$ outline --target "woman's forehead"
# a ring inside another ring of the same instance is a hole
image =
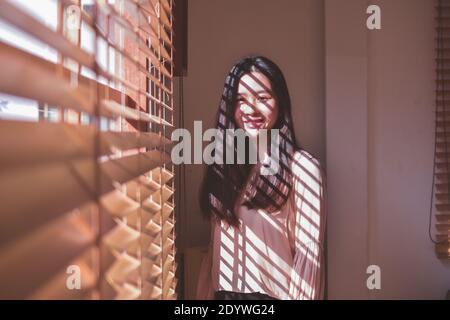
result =
[[[244,74],[240,79],[238,86],[238,94],[242,94],[246,95],[251,94],[256,94],[262,92],[267,92],[271,93],[272,89],[271,83],[269,79],[262,73],[258,72],[252,72]]]

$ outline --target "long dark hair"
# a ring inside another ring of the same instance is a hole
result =
[[[241,192],[245,191],[243,204],[249,208],[265,209],[269,213],[274,212],[282,208],[289,196],[293,184],[292,179],[291,163],[294,152],[299,148],[295,138],[291,113],[291,103],[285,79],[280,69],[274,62],[263,56],[251,56],[243,59],[233,66],[226,79],[223,94],[221,99],[217,116],[217,128],[220,133],[219,135],[225,139],[225,129],[238,129],[234,117],[234,111],[236,103],[237,90],[240,78],[245,74],[252,72],[259,72],[265,75],[270,81],[279,108],[278,117],[272,129],[279,129],[279,171],[273,175],[266,175],[256,174],[249,177],[252,167],[247,161],[243,164],[222,164],[214,163],[208,166],[200,191],[200,206],[205,217],[214,216],[219,219],[223,219],[231,225],[238,226],[239,220],[234,209],[237,199]],[[227,148],[223,148],[223,155],[224,159]],[[234,144],[235,158],[237,151],[236,144]]]

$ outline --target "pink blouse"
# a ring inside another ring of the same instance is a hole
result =
[[[281,300],[322,299],[324,284],[323,249],[325,222],[324,184],[322,171],[318,161],[305,151],[301,150],[295,153],[292,168],[294,184],[288,200],[282,209],[274,213],[269,213],[261,209],[250,209],[241,205],[237,213],[242,228],[230,226],[224,221],[211,218],[211,239],[208,251],[201,264],[197,288],[197,299],[213,299],[215,291],[223,290],[246,293],[251,292],[260,292]]]

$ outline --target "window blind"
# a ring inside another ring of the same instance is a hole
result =
[[[174,117],[173,90],[172,0],[45,0],[40,0],[42,8],[32,6],[29,1],[0,1],[0,31],[9,32],[9,36],[0,37],[0,88],[3,110],[23,109],[28,118],[10,117],[0,109],[0,230],[0,299],[176,299],[177,295],[173,170],[169,154],[171,143],[169,139]],[[44,3],[55,9],[52,17],[39,18],[45,11]],[[81,287],[73,285],[79,277]]]
[[[436,73],[437,77],[436,82],[436,121],[435,154],[434,181],[435,209],[435,236],[432,237],[435,244],[437,256],[443,259],[450,259],[450,156],[450,77],[450,1],[446,0],[438,0],[436,8],[436,20],[437,24],[436,33],[436,50],[437,54],[436,63],[437,68]]]

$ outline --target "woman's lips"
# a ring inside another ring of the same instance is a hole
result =
[[[244,124],[252,128],[259,128],[263,126],[265,122],[263,117],[257,117],[255,118],[247,118],[243,120]]]

